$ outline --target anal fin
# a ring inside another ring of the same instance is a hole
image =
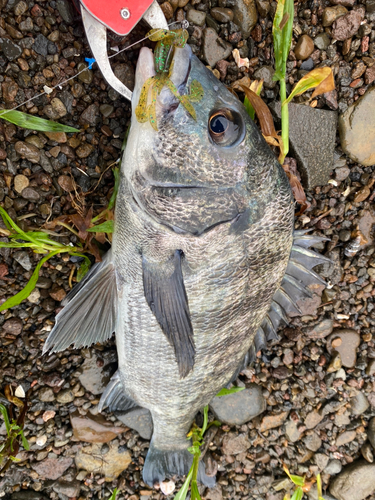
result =
[[[109,411],[113,411],[118,410],[124,411],[128,410],[137,406],[137,404],[128,396],[126,394],[118,371],[116,371],[103,393],[99,402],[98,409],[99,412],[108,407]]]
[[[67,296],[62,303],[65,307],[56,317],[56,323],[48,337],[42,353],[50,351],[55,352],[62,351],[72,345],[76,348],[86,347],[94,343],[103,342],[110,338],[115,330],[118,300],[115,270],[112,259],[111,249],[104,257],[102,262],[94,265],[87,275]]]

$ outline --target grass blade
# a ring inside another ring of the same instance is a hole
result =
[[[113,220],[109,220],[102,223],[87,229],[86,231],[89,232],[94,232],[113,233],[114,229],[114,222]]]
[[[107,209],[110,210],[114,207],[118,191],[120,182],[120,171],[118,167],[117,167],[113,169],[113,173],[115,181],[114,188],[112,195],[109,202],[108,207]]]
[[[6,431],[9,435],[10,429],[10,425],[7,408],[2,404],[0,404],[0,411],[3,416]]]
[[[61,252],[58,250],[49,253],[39,261],[29,281],[25,287],[19,292],[14,296],[5,301],[0,307],[0,312],[20,304],[24,300],[28,297],[35,287],[39,277],[39,272],[42,266],[47,260]]]
[[[38,131],[47,132],[65,132],[69,133],[80,132],[78,129],[52,121],[44,119],[25,113],[15,110],[0,110],[0,118],[1,118],[22,128]]]
[[[233,387],[230,389],[222,388],[216,395],[216,397],[220,397],[236,393],[241,391],[244,390],[244,387]]]
[[[302,488],[300,487],[298,487],[295,491],[291,499],[292,500],[302,500],[304,494]]]
[[[176,495],[175,494],[174,500],[185,500],[187,495],[190,484],[192,478],[193,472],[193,466],[192,466],[182,487],[181,488]]]

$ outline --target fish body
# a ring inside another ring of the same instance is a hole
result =
[[[150,409],[154,430],[143,473],[145,482],[151,485],[175,474],[187,474],[192,461],[187,435],[195,416],[236,374],[252,352],[275,331],[288,301],[292,286],[299,289],[292,275],[284,287],[282,283],[294,258],[292,274],[300,278],[303,272],[310,277],[316,273],[304,269],[297,272],[299,255],[308,269],[321,262],[314,260],[305,236],[299,235],[301,243],[298,251],[293,242],[294,209],[290,187],[286,175],[242,105],[186,47],[175,50],[171,79],[181,95],[188,92],[190,82],[197,80],[204,89],[204,98],[195,104],[196,121],[166,87],[161,91],[156,108],[158,131],[148,123],[139,123],[134,114],[144,82],[156,73],[150,49],[142,49],[139,58],[132,104],[133,112],[131,127],[121,169],[121,180],[116,203],[115,226],[112,249],[103,260],[73,292],[47,341],[45,350],[62,350],[72,344],[77,347],[107,340],[115,330],[119,365],[116,373],[102,397],[100,406],[121,410],[136,405]],[[207,477],[201,463],[200,480],[211,487],[214,479]]]

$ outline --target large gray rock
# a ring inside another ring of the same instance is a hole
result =
[[[234,17],[234,21],[240,28],[243,38],[246,39],[249,37],[252,30],[257,22],[258,16],[256,6],[254,0],[236,0],[235,4],[233,8]]]
[[[116,417],[121,421],[128,427],[132,429],[137,431],[141,437],[145,439],[150,440],[152,435],[153,429],[153,424],[151,415],[150,411],[144,408],[135,408],[125,413],[116,412]]]
[[[339,117],[339,130],[342,149],[352,160],[366,166],[375,165],[375,87],[372,87]]]
[[[211,68],[215,68],[214,67],[218,61],[228,58],[232,51],[232,46],[227,42],[221,39],[213,28],[205,28],[203,31],[203,58]]]
[[[330,111],[313,108],[309,106],[293,103],[289,105],[289,126],[290,148],[293,155],[297,160],[299,169],[304,186],[311,189],[319,185],[324,185],[328,182],[334,163],[334,154],[337,124],[337,113],[334,111]],[[281,108],[280,103],[277,103],[270,107],[280,122]]]
[[[368,463],[364,460],[359,460],[345,467],[339,475],[333,479],[330,485],[330,493],[339,500],[363,500],[375,492],[375,464]]]
[[[242,391],[222,397],[216,397],[211,401],[210,406],[211,409],[219,421],[231,425],[241,425],[249,421],[266,410],[266,402],[263,396],[261,388],[255,384],[251,384],[251,387]]]

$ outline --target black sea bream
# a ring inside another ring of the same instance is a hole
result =
[[[157,101],[157,131],[148,123],[138,123],[134,113],[144,81],[155,73],[152,52],[145,47],[141,50],[137,66],[131,128],[121,168],[121,182],[116,203],[115,226],[112,249],[67,298],[65,307],[57,317],[57,322],[46,343],[45,351],[60,351],[71,345],[77,348],[106,341],[115,331],[119,366],[100,402],[100,408],[127,409],[137,405],[149,409],[152,415],[154,430],[143,473],[145,482],[151,485],[175,474],[186,474],[192,462],[187,435],[195,416],[239,371],[269,339],[275,338],[278,325],[288,312],[297,311],[294,301],[310,293],[304,286],[322,281],[311,269],[326,260],[308,248],[322,239],[299,232],[293,235],[294,207],[291,191],[286,175],[241,103],[186,47],[176,50],[171,78],[181,94],[186,93],[192,80],[200,81],[204,90],[203,99],[194,105],[197,119],[193,119],[167,88],[163,89]],[[211,487],[215,479],[206,476],[201,462],[200,480]]]

